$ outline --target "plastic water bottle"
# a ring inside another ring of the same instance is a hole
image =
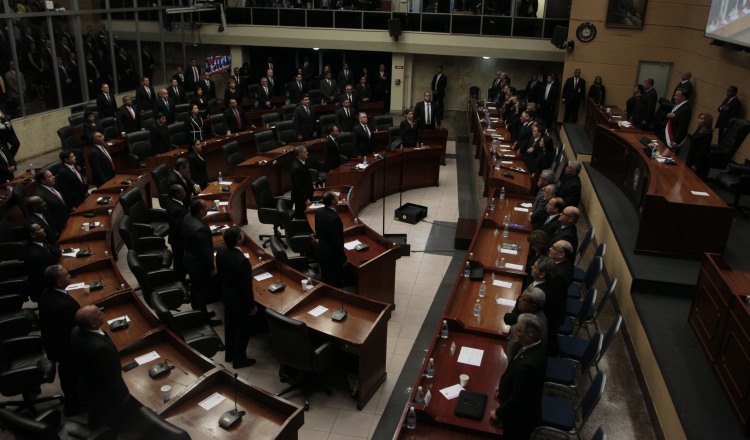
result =
[[[509,228],[508,224],[505,224],[502,235],[503,238],[508,238],[509,236]]]
[[[479,296],[480,298],[484,298],[486,293],[486,281],[483,280],[480,286],[479,291]]]
[[[493,212],[495,209],[495,199],[494,197],[492,198],[491,199],[489,208],[490,212]]]
[[[469,278],[470,276],[471,269],[469,261],[468,260],[465,264],[464,269],[464,277]]]
[[[416,415],[414,407],[410,407],[407,417],[406,424],[406,428],[409,429],[415,429],[416,427]]]
[[[308,277],[307,280],[307,289],[312,289],[313,287],[313,283],[311,277]]]
[[[499,231],[498,228],[495,228],[494,233],[494,237],[497,237],[499,235]]]
[[[222,173],[221,170],[218,174],[218,183],[221,184],[223,183]]]
[[[501,200],[504,200],[506,198],[506,194],[505,189],[506,188],[502,187],[500,192],[500,196],[499,196]]]
[[[493,283],[494,285],[495,278],[495,274],[493,271],[491,275],[491,280]]]
[[[506,227],[508,227],[510,223],[509,219],[509,215],[507,214],[506,214],[503,221],[503,225]]]
[[[449,330],[447,322],[447,320],[443,320],[442,326],[441,327],[440,336],[442,339],[446,339],[448,338]]]
[[[34,177],[36,172],[32,162],[29,166],[30,170],[30,173],[32,177]]]
[[[424,397],[424,393],[422,387],[423,386],[419,386],[417,390],[417,394],[415,395],[414,402],[420,404],[426,403],[425,402]]]
[[[367,157],[366,155],[364,156],[363,165],[368,165]]]
[[[425,372],[425,376],[430,379],[434,377],[435,368],[434,365],[434,359],[430,358]]]
[[[474,254],[472,251],[469,255],[469,260],[473,260],[474,258]]]
[[[505,268],[506,264],[505,257],[501,258],[498,267],[501,268]]]
[[[475,304],[473,313],[474,315],[477,319],[480,317],[481,310],[481,306],[480,299],[477,299]]]

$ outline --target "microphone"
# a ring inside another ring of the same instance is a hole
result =
[[[103,285],[102,280],[100,276],[99,279],[100,280],[91,283],[89,287],[90,287],[90,291],[94,291],[99,290],[104,288],[104,283]]]
[[[176,368],[183,372],[186,375],[188,375],[188,373],[176,364],[173,361],[172,364],[170,367],[171,368]],[[170,362],[169,359],[165,358],[164,364],[166,365]]]
[[[279,268],[280,276],[280,282],[269,285],[268,290],[271,293],[276,293],[280,292],[284,290],[286,286],[283,282],[283,270]]]
[[[219,422],[219,426],[224,429],[228,429],[241,420],[244,415],[246,414],[245,411],[237,411],[237,379],[238,375],[236,372],[234,375],[234,409],[227,411],[220,417]]]
[[[348,313],[345,309],[344,304],[344,293],[343,288],[340,288],[341,296],[341,309],[337,310],[333,312],[331,317],[333,321],[339,322],[344,320],[347,317]]]
[[[78,251],[76,255],[77,258],[83,258],[88,257],[94,255],[87,243],[79,243],[81,246],[85,245],[87,249]]]

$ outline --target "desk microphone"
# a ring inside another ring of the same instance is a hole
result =
[[[284,290],[286,286],[283,282],[283,270],[279,269],[280,275],[280,282],[269,285],[268,290],[271,293],[276,293],[280,292]]]
[[[331,317],[333,321],[339,322],[344,320],[347,317],[348,313],[345,309],[344,304],[344,293],[343,288],[340,289],[341,295],[341,309],[337,310],[333,312]]]
[[[227,411],[220,417],[219,422],[219,426],[224,429],[228,429],[241,420],[244,415],[245,415],[245,411],[237,411],[237,379],[238,375],[236,372],[234,375],[234,409]]]
[[[76,257],[78,258],[82,258],[89,257],[95,254],[89,249],[91,248],[87,245],[89,244],[82,243],[78,243],[83,246],[85,245],[87,249],[85,250],[80,250],[76,253]]]
[[[101,277],[99,277],[99,280],[91,283],[89,287],[90,287],[90,291],[94,291],[99,290],[104,288],[104,285],[102,281]]]

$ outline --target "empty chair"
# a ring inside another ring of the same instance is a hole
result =
[[[602,310],[606,305],[609,301],[613,294],[617,284],[617,278],[612,278],[608,285],[606,290],[604,294],[597,304],[593,309],[593,313],[589,321],[593,322],[596,331],[600,331],[598,323],[598,318]]]
[[[283,106],[283,120],[285,121],[289,120],[290,122],[293,118],[294,112],[297,106],[297,103],[291,103]]]
[[[41,397],[36,397],[42,384],[54,382],[55,376],[55,363],[48,359],[43,347],[41,336],[34,335],[6,339],[0,343],[0,392],[3,396],[10,397],[21,395],[23,400],[7,400],[0,403],[0,408],[15,406],[20,410],[26,409],[33,410],[35,404],[57,400],[62,401],[62,395],[57,395]]]
[[[256,147],[258,152],[261,153],[269,151],[274,149],[280,146],[274,138],[274,134],[272,130],[268,130],[264,131],[254,133]]]
[[[48,410],[34,418],[4,409],[0,409],[0,424],[17,439],[52,440],[113,440],[118,436],[106,426],[95,429],[81,423],[71,420],[67,420],[61,424],[61,415],[58,409]]]
[[[583,255],[587,250],[595,236],[595,228],[591,226],[578,246],[578,260],[575,264],[579,264],[581,259]]]
[[[159,319],[169,328],[178,335],[190,346],[203,355],[209,358],[213,357],[218,351],[224,351],[224,346],[220,338],[211,326],[207,317],[202,311],[195,310],[173,313],[165,301],[161,294],[154,294],[151,298],[151,304]]]
[[[68,117],[69,125],[72,127],[76,127],[84,123],[85,121],[85,113],[78,113],[72,115]]]
[[[386,129],[393,126],[393,119],[392,115],[376,115],[374,119],[375,128],[379,130],[382,129]]]
[[[323,92],[319,89],[313,89],[309,91],[309,94],[311,105],[324,104],[327,102],[327,98]]]
[[[330,132],[331,126],[335,124],[336,115],[334,114],[321,115],[319,119],[320,127],[320,133],[323,135],[328,135]]]
[[[292,143],[297,141],[297,134],[296,130],[292,129],[290,130],[279,131],[278,134],[279,141],[285,145]]]
[[[136,169],[146,167],[146,158],[154,156],[154,152],[151,145],[150,136],[147,131],[135,131],[137,132],[128,133],[126,136],[129,152],[129,157],[132,167]]]
[[[182,113],[189,113],[192,106],[190,103],[179,103],[181,104],[176,104],[174,107],[175,114]]]
[[[710,168],[725,169],[740,146],[744,141],[750,131],[750,121],[739,118],[735,118],[728,121],[723,135],[719,144],[712,144],[710,150]]]
[[[574,272],[573,281],[575,282],[582,283],[584,280],[586,272],[583,268],[577,266],[574,268]],[[597,247],[592,258],[593,259],[597,257],[603,258],[606,253],[606,243],[600,243]],[[579,256],[582,254],[579,250]]]
[[[29,210],[26,204],[25,199],[25,189],[23,183],[16,183],[13,187],[11,194],[11,197],[14,202],[19,208],[23,214],[26,219],[29,215]]]
[[[542,396],[542,418],[540,426],[533,433],[532,438],[547,431],[551,431],[555,433],[565,435],[576,435],[580,438],[581,429],[585,426],[586,422],[593,411],[596,407],[603,393],[606,382],[606,374],[598,372],[582,399],[579,405],[575,406],[566,400],[561,399],[549,396]],[[578,414],[579,410],[581,414],[580,417],[581,421],[577,424]]]
[[[569,336],[559,338],[558,344],[559,350],[559,356],[571,359],[580,362],[583,357],[588,344],[588,340]],[[620,328],[622,321],[622,315],[617,315],[604,335],[602,342],[602,346],[599,354],[595,361],[594,366],[598,369],[598,364],[603,357]]]
[[[320,268],[318,264],[311,265],[309,259],[305,256],[295,256],[289,257],[286,252],[283,244],[278,237],[272,236],[270,238],[270,242],[272,253],[275,259],[280,262],[291,267],[300,272],[307,277],[318,279],[321,279]],[[308,234],[306,239],[310,240],[313,238]]]
[[[185,132],[185,126],[183,122],[175,122],[168,125],[170,136],[170,140],[171,144],[176,146],[181,147],[188,145],[189,143],[187,136]]]
[[[151,235],[142,236],[134,226],[131,218],[127,215],[123,215],[118,222],[118,230],[125,244],[129,250],[133,250],[142,260],[147,261],[146,266],[153,269],[162,268],[167,268],[171,267],[173,254],[166,246],[164,238],[159,236]]]
[[[27,308],[23,308],[23,305],[26,300],[25,294],[17,293],[0,295],[0,340],[29,335],[31,331],[38,330],[38,319],[33,309]]]
[[[392,150],[396,148],[402,144],[402,140],[400,136],[400,127],[397,126],[387,127],[389,141],[388,146],[388,150]]]
[[[602,336],[600,332],[596,332],[588,344],[579,362],[575,362],[567,358],[548,357],[545,382],[553,386],[561,386],[571,391],[575,391],[579,383],[578,377],[576,371],[578,366],[581,380],[586,375],[590,376],[590,368],[598,357],[602,346]]]
[[[145,130],[149,131],[153,129],[153,128],[156,124],[156,121],[152,118],[148,118],[150,119],[142,119],[141,122],[141,127]]]
[[[276,125],[276,129],[277,133],[283,131],[290,130],[294,130],[294,122],[291,120],[286,120],[282,121],[278,121]]]
[[[354,154],[353,149],[353,145],[350,141],[346,143],[339,143],[339,151],[342,164],[352,158]]]
[[[261,115],[261,118],[263,126],[275,125],[276,122],[280,121],[280,118],[277,112],[270,112],[269,113],[265,113]]]
[[[273,235],[260,234],[259,238],[263,247],[267,246],[272,236],[283,237],[278,230],[284,226],[277,210],[277,199],[271,192],[267,176],[262,176],[251,183],[251,189],[255,199],[260,223],[273,225]],[[290,199],[284,199],[287,205],[287,209],[291,208],[292,204]]]
[[[350,132],[340,132],[339,137],[338,135],[337,141],[340,145],[346,143],[352,143],[352,133]]]
[[[174,270],[153,267],[148,268],[142,264],[141,259],[135,250],[128,250],[127,257],[128,266],[138,282],[142,291],[145,300],[147,304],[153,307],[152,301],[154,296],[159,295],[165,297],[177,297],[183,300],[185,299],[187,291],[183,282],[179,280]],[[166,300],[162,298],[162,304]]]
[[[154,119],[154,114],[153,110],[143,110],[145,111],[141,111],[140,116],[141,114],[141,119],[142,121],[148,119]]]
[[[41,168],[41,171],[49,171],[54,175],[56,175],[59,171],[62,166],[63,165],[61,161],[57,160],[47,164]]]
[[[225,157],[228,167],[236,166],[245,161],[245,158],[239,150],[239,145],[237,141],[232,141],[227,143],[222,146],[222,151]]]
[[[120,137],[121,133],[118,128],[117,125],[113,125],[104,129],[104,131],[103,135],[104,135],[106,139],[115,139]]]
[[[206,104],[207,108],[209,114],[214,115],[220,113],[219,111],[218,102],[217,98],[213,98],[209,100],[208,100]]]
[[[476,99],[474,100],[479,99],[481,91],[480,87],[476,86],[470,86],[469,89],[469,100]]]
[[[313,344],[309,330],[305,323],[287,317],[267,307],[265,312],[270,334],[270,339],[274,353],[281,365],[279,372],[280,379],[284,382],[290,382],[291,386],[276,394],[280,396],[295,389],[302,389],[304,397],[304,409],[309,410],[309,394],[311,390],[325,391],[328,395],[332,392],[329,387],[315,386],[312,381],[314,375],[322,372],[333,363],[336,358],[333,342],[329,341],[317,347]]]
[[[747,217],[746,208],[740,205],[740,200],[743,195],[750,194],[750,166],[746,165],[741,165],[730,161],[727,168],[727,172],[719,174],[716,178],[716,182],[719,187],[733,193],[734,199],[729,205],[733,207],[744,216]]]
[[[92,112],[96,112],[96,113],[98,117],[98,108],[96,103],[94,102],[88,102],[90,103],[86,103],[84,107],[84,111]]]
[[[586,271],[583,281],[580,283],[573,283],[569,286],[567,294],[569,298],[581,298],[589,291],[600,275],[603,269],[603,259],[600,257],[594,257],[591,261]]]
[[[158,197],[160,207],[165,208],[169,200],[168,191],[166,187],[169,174],[169,170],[166,164],[160,164],[150,172],[153,181],[157,188],[159,194]]]
[[[132,188],[120,196],[120,203],[126,215],[130,216],[133,222],[134,229],[138,230],[140,236],[155,235],[161,237],[165,237],[169,231],[169,224],[165,210],[157,208],[148,208],[138,188]]]
[[[223,114],[213,114],[210,118],[211,124],[211,128],[214,137],[226,136],[228,130],[226,125],[224,123]]]
[[[303,244],[298,244],[300,235],[304,236],[303,240],[308,239],[312,231],[306,219],[294,218],[294,211],[290,209],[286,199],[276,198],[276,209],[282,224],[285,231],[285,237],[286,243],[293,251],[298,253],[307,246]]]
[[[563,323],[558,329],[558,334],[564,335],[577,334],[580,329],[586,327],[586,321],[590,316],[597,294],[597,290],[593,289],[592,291],[587,293],[576,313],[571,315],[570,310],[566,310],[566,315]]]
[[[138,428],[138,432],[141,438],[148,439],[171,440],[190,440],[191,438],[189,434],[180,428],[170,423],[147,407],[139,407]]]
[[[99,120],[99,123],[102,128],[105,129],[116,125],[116,121],[115,121],[114,117],[106,117]]]

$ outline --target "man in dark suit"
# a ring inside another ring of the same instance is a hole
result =
[[[690,80],[691,78],[691,72],[684,72],[681,76],[681,82],[677,84],[673,92],[672,103],[676,104],[675,100],[674,95],[678,89],[683,89],[688,100],[691,96],[693,91],[693,86]]]
[[[667,124],[664,131],[664,139],[670,149],[676,153],[678,153],[681,146],[688,134],[688,130],[692,114],[692,109],[691,104],[688,100],[688,95],[686,91],[682,89],[677,89],[674,94],[674,101],[675,105],[670,113],[667,114]]]
[[[57,263],[62,255],[61,250],[57,247],[50,244],[46,241],[46,234],[44,230],[38,223],[30,223],[26,228],[28,238],[28,242],[24,250],[23,261],[28,276],[29,288],[29,296],[34,302],[39,302],[42,293],[45,288],[44,281],[44,272],[46,268]]]
[[[82,411],[82,407],[78,394],[78,369],[71,350],[71,333],[75,325],[75,315],[80,306],[78,302],[65,290],[70,283],[70,278],[66,269],[60,265],[51,265],[44,270],[44,280],[46,288],[41,295],[39,302],[39,321],[43,345],[49,359],[58,363],[58,371],[64,396],[65,412],[68,417]]]
[[[122,377],[120,358],[116,347],[109,337],[100,328],[105,322],[103,313],[95,304],[81,307],[75,314],[76,327],[71,331],[71,350],[78,369],[78,387],[80,396],[87,405],[89,413],[88,425],[94,428],[108,426],[115,431],[137,425],[134,419],[141,405],[130,393]]]
[[[167,89],[160,89],[158,98],[154,101],[153,110],[154,115],[163,114],[166,118],[167,124],[173,123],[175,120],[175,104],[173,99],[169,95]]]
[[[213,99],[217,97],[216,86],[214,81],[210,79],[210,75],[207,71],[203,73],[203,78],[197,86],[196,84],[196,89],[199,85],[202,89],[204,98],[207,101]]]
[[[402,144],[405,147],[416,147],[419,141],[419,135],[416,122],[414,119],[414,114],[412,110],[407,110],[405,119],[400,123],[399,130],[399,134],[401,138]]]
[[[303,79],[303,75],[299,73],[295,75],[295,80],[290,83],[289,84],[288,94],[290,103],[295,104],[300,102],[304,94],[308,93],[308,90]]]
[[[580,104],[584,101],[586,94],[586,84],[584,79],[580,78],[581,70],[577,68],[574,73],[574,76],[567,79],[564,85],[562,93],[562,101],[565,106],[564,123],[577,123],[578,116],[580,109]]]
[[[153,87],[150,83],[150,77],[144,76],[141,84],[136,90],[136,103],[140,111],[153,110],[155,101],[156,101],[157,97],[156,93]]]
[[[119,47],[119,54],[115,56],[117,76],[119,86],[119,90],[132,90],[135,86],[137,82],[136,72],[132,57],[129,55],[124,47]]]
[[[212,288],[212,278],[215,273],[212,236],[211,230],[202,218],[208,213],[204,200],[196,199],[190,203],[190,213],[184,217],[182,224],[182,236],[184,249],[183,266],[186,272],[190,274],[191,284],[191,305],[193,310],[202,311],[206,318],[210,318],[206,305]],[[221,324],[221,320],[209,320],[211,326],[217,326]]]
[[[547,83],[541,88],[540,105],[540,116],[547,127],[554,127],[552,125],[555,121],[555,116],[557,104],[560,96],[560,92],[559,85],[552,73],[547,76]]]
[[[551,208],[549,204],[550,200],[555,197],[556,186],[553,184],[549,184],[544,186],[540,189],[541,197],[537,196],[531,209],[530,220],[533,229],[541,229],[545,224],[549,222],[549,218],[553,215],[558,213],[556,209],[551,215],[547,210]]]
[[[323,94],[328,103],[333,103],[336,99],[339,88],[337,84],[336,80],[332,79],[332,75],[330,71],[326,71],[324,79],[320,80],[319,88]]]
[[[56,59],[56,67],[58,71],[59,79],[59,86],[63,100],[63,105],[67,106],[73,104],[75,92],[75,84],[73,78],[73,72],[69,71],[69,68],[65,66],[62,57],[58,56]]]
[[[556,273],[554,277],[554,281],[559,284],[563,291],[567,293],[568,287],[573,283],[574,267],[573,261],[575,257],[571,243],[564,240],[560,240],[553,243],[548,252],[548,256],[556,263]]]
[[[325,169],[328,171],[334,170],[340,166],[340,152],[337,139],[340,132],[338,125],[332,125],[324,148]]]
[[[126,95],[123,99],[123,104],[117,111],[116,116],[118,129],[122,133],[131,133],[140,130],[140,114],[138,108],[133,105],[132,97]]]
[[[110,89],[108,83],[103,83],[101,86],[101,93],[97,97],[96,102],[97,106],[97,110],[101,118],[110,117],[115,117],[117,109],[117,102],[115,96],[110,93]]]
[[[302,100],[295,110],[294,115],[294,126],[297,133],[297,140],[302,141],[313,139],[317,137],[317,132],[315,131],[316,117],[315,110],[310,104],[310,99],[309,95],[304,95]]]
[[[223,233],[224,244],[218,246],[216,257],[216,267],[220,282],[222,298],[225,308],[225,362],[231,362],[234,369],[244,368],[256,364],[256,359],[248,358],[246,352],[251,332],[252,318],[258,313],[253,296],[252,276],[252,266],[239,247],[245,238],[239,226],[232,226]]]
[[[153,78],[153,72],[155,61],[149,46],[144,46],[141,52],[141,64],[143,71],[144,77],[151,79]]]
[[[535,223],[531,223],[535,230],[540,230],[546,233],[549,238],[556,232],[560,225],[559,219],[561,214],[565,207],[563,199],[559,197],[551,197],[547,202],[544,211],[544,215],[540,216],[539,215],[535,216]]]
[[[87,195],[88,185],[85,181],[80,169],[77,166],[77,159],[74,153],[69,150],[63,150],[59,153],[59,157],[63,165],[59,169],[56,179],[56,188],[62,195],[68,207],[74,209],[80,205]]]
[[[5,144],[0,142],[0,181],[4,182],[9,181],[14,179],[14,174],[17,169],[17,164],[11,151],[7,148]]]
[[[183,187],[185,194],[183,201],[183,205],[187,207],[191,204],[192,195],[196,194],[197,195],[201,190],[200,186],[191,179],[190,174],[189,162],[188,159],[183,157],[178,159],[175,163],[173,171],[169,176],[167,180],[167,187],[171,188],[172,185],[177,184]]]
[[[356,114],[357,114],[356,110],[352,108],[350,100],[347,98],[343,98],[342,105],[340,109],[336,110],[335,116],[336,124],[342,132],[351,132],[353,128],[357,118]]]
[[[416,103],[414,107],[414,117],[417,123],[418,129],[435,129],[435,114],[436,110],[435,106],[432,102],[432,92],[426,91],[423,96],[423,101]]]
[[[560,180],[557,195],[565,200],[566,206],[576,206],[580,203],[581,189],[581,183],[579,175],[582,167],[581,162],[576,161],[569,162],[564,171],[564,175]]]
[[[339,108],[343,107],[343,101],[347,98],[350,102],[350,109],[357,113],[358,103],[361,101],[358,95],[354,90],[354,89],[351,85],[347,85],[342,93],[339,98],[338,107]]]
[[[325,283],[337,287],[342,285],[343,268],[346,264],[347,260],[344,248],[343,224],[336,209],[338,198],[332,191],[327,191],[322,198],[323,207],[316,210],[315,215],[315,235],[317,240],[316,251],[316,257],[320,263],[322,279]]]
[[[315,64],[309,60],[309,56],[304,56],[302,65],[300,67],[302,70],[302,75],[303,79],[306,83],[310,81],[316,73]]]
[[[25,219],[25,227],[28,228],[33,224],[39,225],[45,233],[45,241],[53,246],[58,246],[58,241],[59,233],[51,223],[46,219],[47,209],[47,204],[41,197],[34,195],[26,198],[25,202],[28,209],[29,213]]]
[[[183,87],[179,85],[179,81],[173,78],[170,85],[168,89],[168,96],[172,101],[173,104],[176,105],[184,102],[184,93]]]
[[[641,121],[635,121],[642,129],[646,130],[653,129],[653,125],[655,121],[655,112],[658,99],[658,95],[654,87],[654,80],[651,78],[646,78],[643,83],[644,91],[641,99],[644,103],[645,111],[645,118]]]
[[[443,73],[443,66],[438,66],[437,72],[433,77],[431,83],[432,97],[435,104],[435,120],[437,128],[441,128],[441,122],[443,118],[444,106],[444,101],[447,85],[447,78]]]
[[[500,380],[496,393],[496,397],[501,403],[499,407],[490,413],[491,418],[503,427],[503,440],[527,440],[541,420],[541,401],[547,365],[547,353],[542,346],[542,337],[544,333],[543,324],[539,318],[531,314],[524,313],[519,316],[517,324],[511,327],[511,337],[523,347],[513,359],[507,359],[508,365]]]
[[[186,80],[186,76],[181,66],[177,66],[176,68],[176,72],[172,77],[171,79],[177,81],[177,86],[180,87],[181,91],[183,90]]]
[[[190,64],[186,69],[185,78],[183,86],[186,91],[194,91],[196,87],[199,83],[202,77],[201,74],[201,70],[197,63],[196,59],[191,59]]]
[[[56,179],[50,170],[44,170],[35,175],[35,179],[37,183],[37,188],[35,194],[43,199],[46,203],[47,207],[46,211],[48,220],[55,230],[61,232],[64,228],[66,224],[71,210],[60,192],[55,187],[55,183]]]
[[[373,84],[373,101],[379,102],[383,101],[385,105],[385,110],[388,111],[390,107],[390,83],[389,74],[385,70],[385,64],[380,64],[379,68],[374,77]]]
[[[358,102],[369,102],[371,98],[371,89],[369,84],[367,84],[367,78],[364,76],[362,76],[359,81],[357,85],[355,91],[357,96]]]
[[[263,110],[268,110],[273,108],[272,100],[275,96],[273,89],[269,84],[267,77],[262,77],[260,81],[260,87],[257,88],[256,97],[256,108]]]
[[[4,112],[0,109],[0,147],[9,147],[10,154],[15,157],[20,148],[20,142],[11,121],[11,116]]]
[[[737,96],[738,88],[735,86],[728,86],[726,93],[726,97],[718,108],[719,115],[717,119],[716,125],[719,135],[719,142],[723,137],[726,126],[731,119],[739,117],[742,110],[742,105]]]
[[[187,209],[184,203],[186,194],[182,185],[174,184],[169,187],[168,192],[170,198],[165,208],[169,224],[169,229],[168,240],[173,254],[174,262],[174,269],[177,275],[180,280],[184,279],[185,275],[183,264],[183,260],[184,248],[182,234],[182,223],[184,218],[187,214]]]
[[[373,153],[372,131],[368,125],[368,118],[365,112],[360,112],[358,116],[359,123],[354,126],[352,130],[352,135],[353,153],[355,157],[369,155]]]
[[[235,134],[243,131],[245,126],[249,124],[244,111],[241,107],[238,106],[237,100],[233,98],[229,100],[229,105],[225,110],[223,116],[224,123],[230,133]]]
[[[305,146],[301,145],[296,147],[294,152],[295,156],[291,166],[291,181],[292,187],[291,194],[291,198],[294,204],[295,214],[295,218],[304,220],[305,216],[306,202],[312,198],[314,189],[309,169],[305,162],[308,158],[308,151]]]
[[[162,113],[156,113],[156,124],[151,128],[150,133],[151,146],[156,154],[164,153],[172,149],[172,145],[166,116]]]
[[[348,63],[344,63],[342,70],[338,73],[337,83],[339,87],[344,87],[347,85],[354,85],[356,81],[353,71],[349,69]]]
[[[526,151],[529,145],[532,138],[532,126],[533,118],[530,113],[530,111],[523,111],[519,119],[521,125],[519,128],[515,143],[513,147],[514,150]]]
[[[578,242],[577,228],[576,224],[580,217],[580,212],[577,207],[571,206],[567,206],[563,210],[559,217],[559,227],[549,236],[552,243],[562,240],[569,242],[572,247],[573,255],[577,254]]]
[[[114,177],[115,173],[115,166],[112,158],[106,147],[103,134],[95,131],[92,135],[92,146],[88,158],[88,163],[92,171],[93,184],[98,187],[102,185]]]

